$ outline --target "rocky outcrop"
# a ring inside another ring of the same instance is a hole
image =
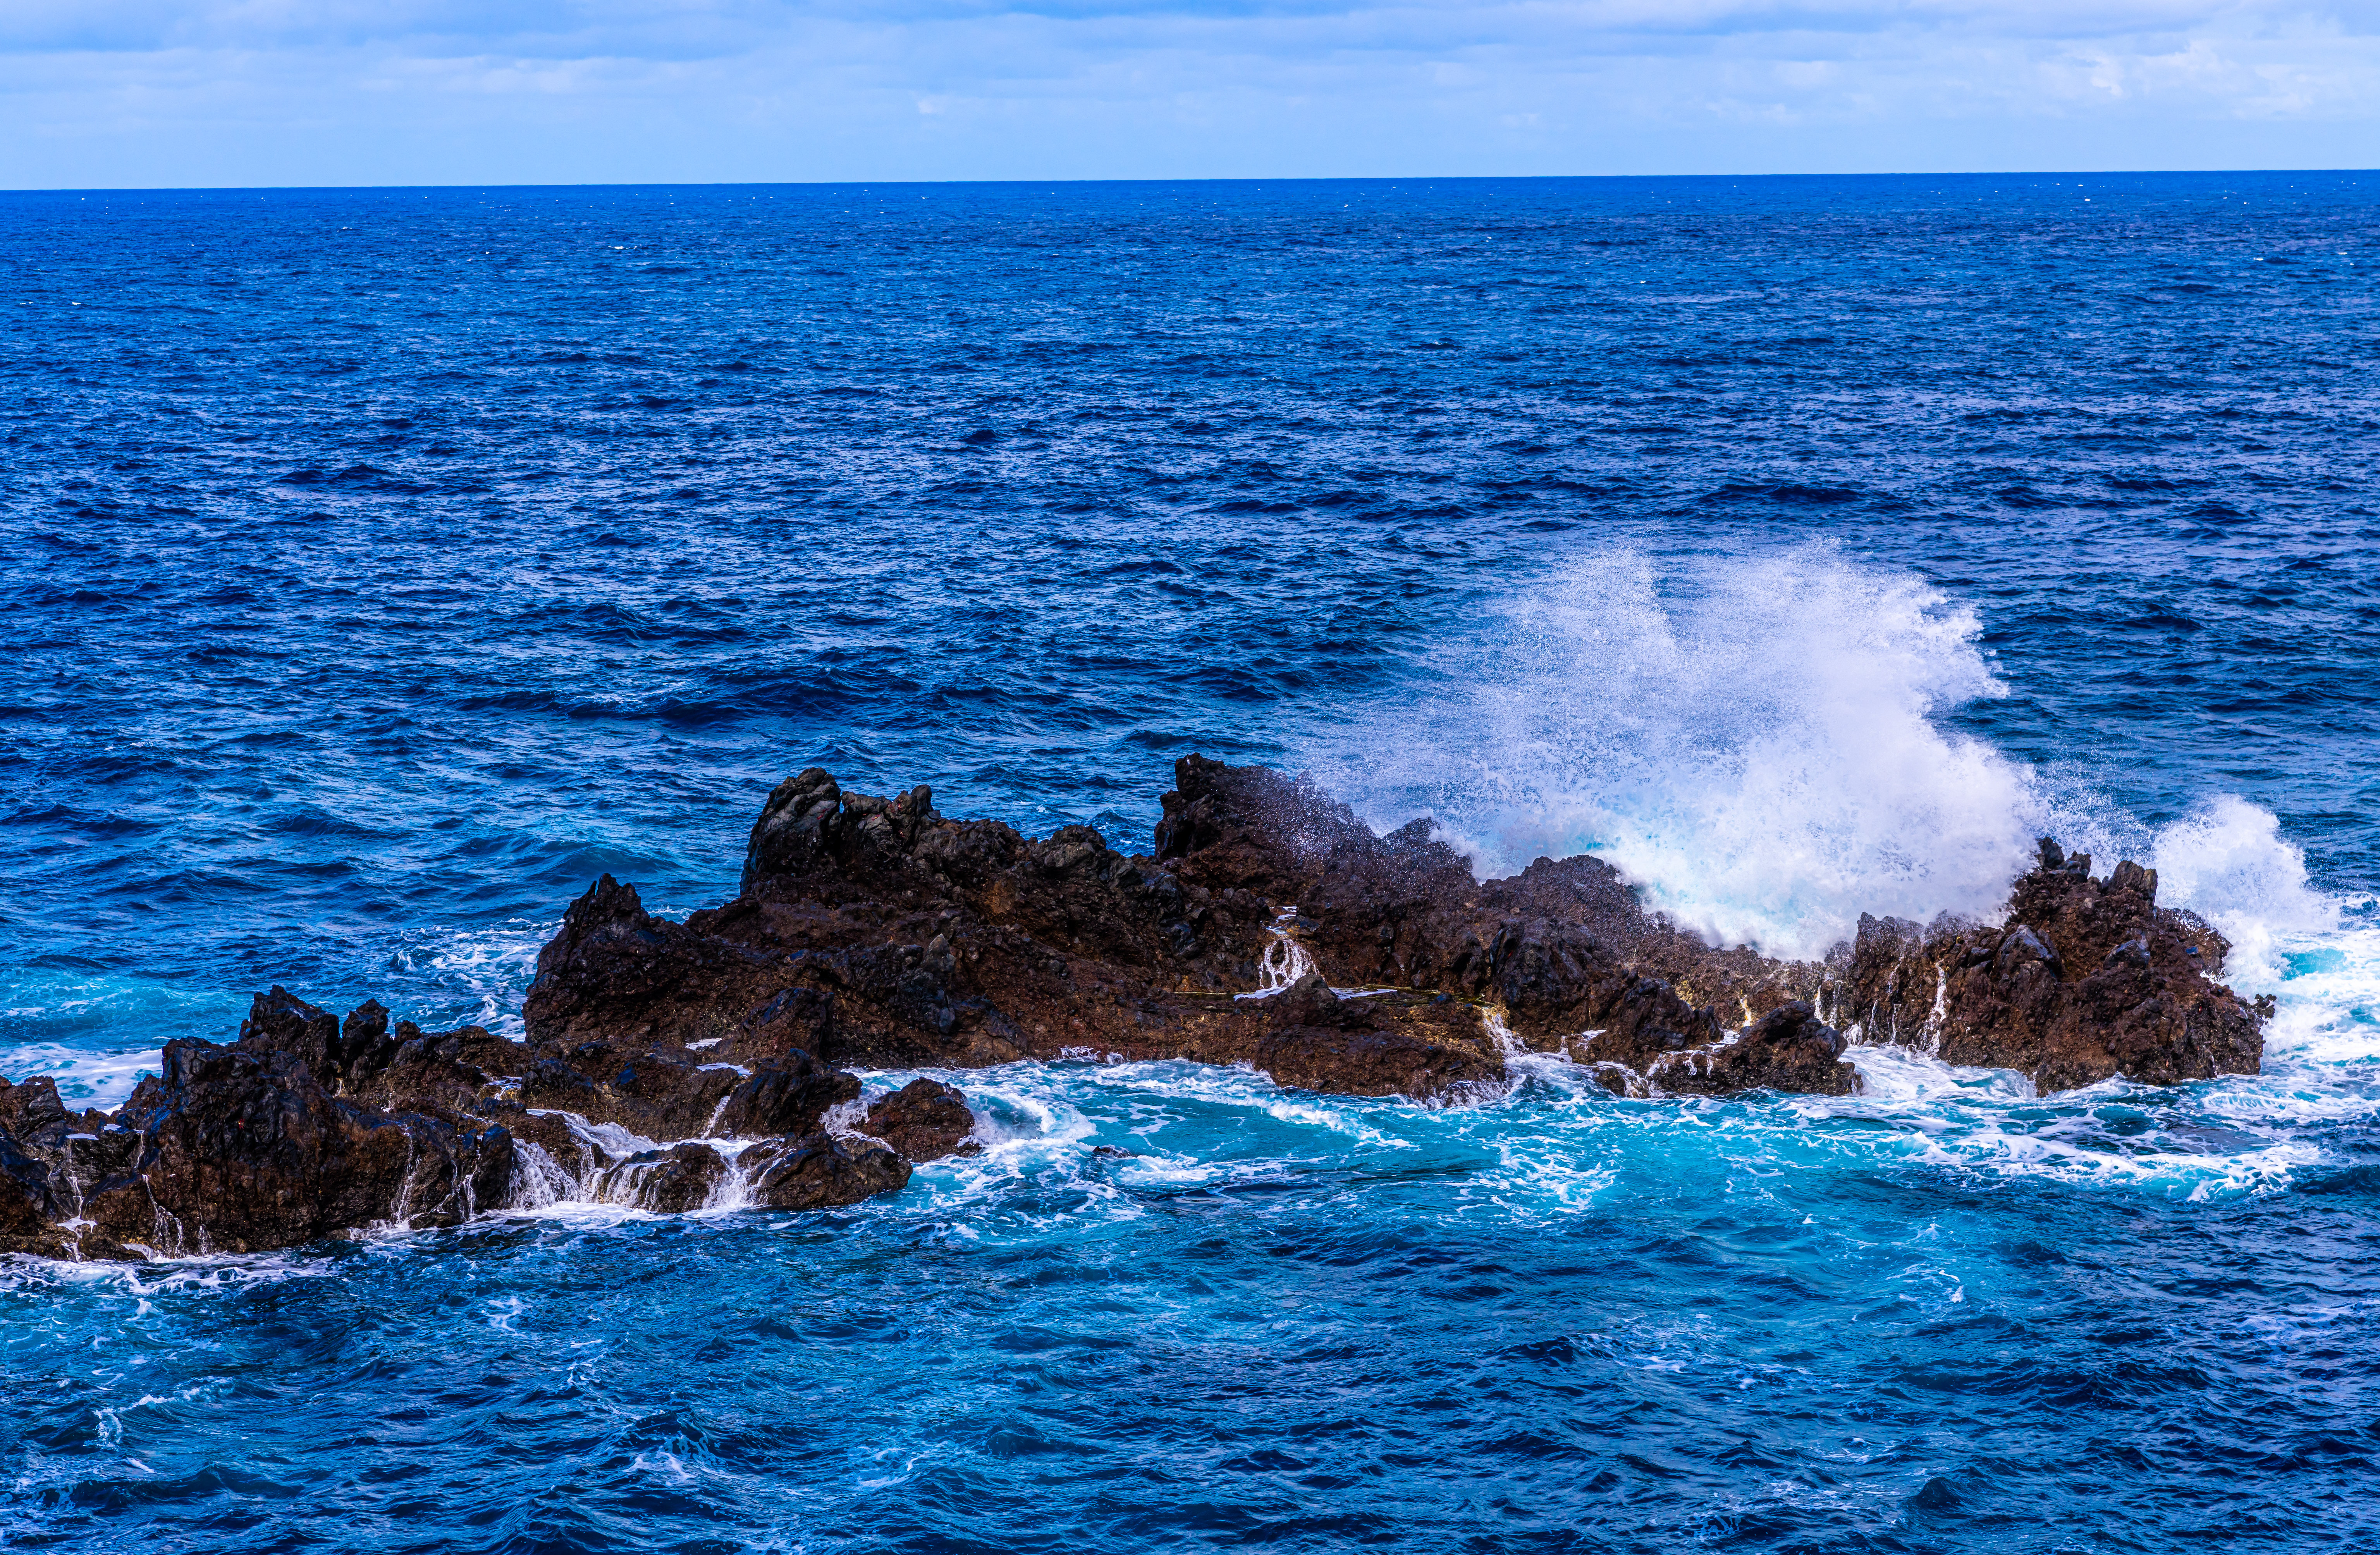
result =
[[[749,1047],[799,1049],[823,1058],[832,1016],[832,996],[811,990],[768,953],[647,914],[635,890],[606,876],[568,906],[560,932],[541,950],[524,1015],[545,1045],[596,1041],[631,1047],[725,1044],[733,1060]],[[798,990],[788,1001],[774,997]]]
[[[602,1197],[664,1214],[678,1214],[703,1208],[714,1199],[734,1172],[730,1161],[711,1146],[697,1142],[683,1142],[670,1148],[640,1151],[607,1168],[601,1185]]]
[[[2046,839],[1998,925],[1863,918],[1856,942],[1818,965],[1709,945],[1648,911],[1613,869],[1593,858],[1538,859],[1514,878],[1485,881],[1421,820],[1380,835],[1305,780],[1185,757],[1148,855],[1123,855],[1083,826],[1032,840],[999,821],[943,819],[923,785],[886,799],[847,791],[817,768],[778,784],[751,832],[737,896],[675,924],[647,913],[634,888],[605,875],[570,905],[527,994],[523,1044],[474,1027],[429,1033],[369,1002],[341,1020],[277,987],[257,999],[233,1044],[182,1040],[116,1113],[69,1115],[50,1081],[0,1082],[0,1250],[106,1256],[284,1246],[334,1233],[452,1223],[482,1209],[581,1197],[671,1212],[704,1207],[826,1208],[899,1189],[917,1162],[981,1148],[960,1093],[922,1078],[861,1110],[854,1066],[966,1069],[1016,1060],[1239,1063],[1311,1090],[1433,1099],[1488,1093],[1524,1054],[1558,1055],[1626,1096],[1718,1096],[1756,1089],[1840,1095],[1854,1090],[1853,1043],[1915,1045],[1957,1063],[2017,1069],[2046,1091],[2122,1075],[2156,1085],[2258,1068],[2265,1014],[2217,982],[2228,946],[2206,923],[2156,904],[2155,873],[2125,861],[2102,881]]]
[[[1334,984],[1384,985],[1446,997],[1493,1013],[1512,1042],[1530,1051],[1565,1053],[1650,1075],[1638,1027],[1666,1053],[1715,1045],[1730,1030],[1820,989],[1823,969],[1765,958],[1747,949],[1716,949],[1646,911],[1615,869],[1595,858],[1539,859],[1509,880],[1476,881],[1466,861],[1419,820],[1380,836],[1305,781],[1192,758],[1181,761],[1158,833],[1159,852],[1194,883],[1249,890],[1294,908],[1283,921],[1304,953]],[[1852,1072],[1844,1066],[1822,1088],[1849,1089]],[[1600,1032],[1606,1051],[1580,1051]]]
[[[1590,857],[1537,860],[1514,878],[1485,881],[1421,820],[1380,835],[1305,780],[1191,757],[1178,762],[1150,855],[1123,855],[1081,826],[1034,841],[996,821],[945,820],[922,785],[889,798],[850,793],[818,768],[779,784],[752,830],[736,899],[673,925],[650,918],[629,888],[605,879],[580,900],[543,958],[526,1011],[532,1037],[631,1028],[649,1039],[760,1050],[794,1032],[829,1063],[968,1068],[1016,1059],[1189,1060],[1258,1067],[1284,1085],[1355,1094],[1443,1097],[1501,1079],[1514,1052],[1560,1053],[1632,1094],[1721,1094],[1755,1087],[1843,1095],[1858,1083],[1843,1053],[1852,1041],[1919,1041],[1956,1062],[2021,1068],[2047,1089],[2120,1074],[2157,1083],[2256,1067],[2257,1013],[2219,986],[2220,937],[2154,902],[2154,877],[2128,863],[2101,883],[2063,858],[2018,881],[2002,927],[1877,925],[1828,964],[1780,962],[1742,947],[1713,947],[1648,911],[1614,869]]]
[[[54,1222],[58,1217],[51,1188],[52,1168],[48,1158],[65,1139],[65,1111],[53,1080],[37,1075],[18,1086],[0,1077],[0,1252],[55,1254],[63,1249],[63,1236]],[[42,1137],[48,1148],[35,1155],[31,1141]]]
[[[47,1124],[18,1136],[22,1150],[46,1172],[47,1218],[56,1233],[54,1245],[39,1249],[86,1257],[127,1257],[184,1252],[249,1252],[282,1247],[377,1223],[450,1224],[501,1198],[513,1172],[511,1138],[501,1126],[445,1114],[391,1115],[337,1097],[316,1077],[311,1049],[294,1053],[247,1041],[228,1046],[184,1039],[165,1046],[161,1074],[144,1080],[118,1112]],[[18,1093],[51,1087],[44,1078],[13,1087]]]
[[[796,1210],[837,1207],[903,1188],[912,1176],[913,1166],[890,1148],[879,1142],[820,1132],[798,1139],[775,1141],[755,1147],[748,1169],[753,1172],[752,1201],[773,1209]]]
[[[1722,1096],[1760,1089],[1826,1095],[1848,1095],[1855,1087],[1856,1073],[1841,1058],[1850,1042],[1818,1017],[1810,1004],[1797,1000],[1777,1007],[1732,1035],[1711,1036],[1707,1011],[1689,1010],[1658,979],[1645,978],[1637,998],[1624,1002],[1609,1026],[1574,1043],[1575,1057],[1593,1067],[1598,1081],[1618,1094]],[[1700,1027],[1698,1042],[1674,1028],[1677,1023]]]
[[[887,799],[846,792],[817,768],[778,785],[751,832],[739,896],[675,925],[650,917],[632,888],[605,877],[570,907],[562,930],[543,953],[523,1014],[532,1039],[544,1046],[581,1034],[632,1032],[647,1043],[712,1043],[739,1061],[797,1041],[832,1065],[976,1067],[1024,1058],[1180,1059],[1261,1066],[1287,1084],[1362,1094],[1434,1095],[1501,1075],[1502,1059],[1477,1005],[1398,989],[1323,1025],[1283,1024],[1265,1001],[1242,998],[1261,981],[1260,957],[1279,948],[1274,901],[1229,880],[1209,887],[1162,857],[1118,854],[1092,829],[1072,826],[1037,842],[995,820],[953,821],[938,815],[924,786]]]
[[[2015,881],[2005,923],[1988,926],[1945,920],[1926,929],[1906,920],[1864,917],[1829,1006],[1867,1040],[1921,1047],[1950,1063],[2019,1070],[2045,1092],[2080,1087],[2118,1075],[2157,1085],[2259,1070],[2265,1003],[2251,1003],[2217,982],[2229,947],[2219,933],[2194,915],[2155,905],[2156,873],[2124,860],[2104,881],[2092,877],[2089,855],[2069,856],[2045,837],[2036,867]]]
[[[732,1092],[717,1124],[730,1136],[747,1137],[805,1136],[817,1132],[829,1110],[858,1099],[862,1087],[849,1073],[827,1069],[803,1051],[794,1051],[771,1062],[747,1078]],[[972,1128],[972,1120],[957,1092],[951,1091],[955,1106]],[[914,1160],[934,1158],[904,1150]]]
[[[971,1139],[977,1124],[961,1093],[950,1086],[922,1077],[876,1101],[867,1112],[863,1133],[881,1140],[909,1160],[922,1162],[963,1153],[979,1153],[981,1147]]]
[[[831,1132],[828,1114],[859,1099],[859,1080],[788,1044],[786,1021],[749,1034],[737,1051],[754,1066],[716,1059],[717,1042],[692,1049],[598,1039],[518,1044],[474,1027],[428,1033],[370,1002],[342,1020],[277,987],[257,997],[234,1043],[169,1042],[161,1066],[115,1113],[68,1114],[49,1077],[0,1083],[0,1251],[100,1258],[267,1251],[337,1235],[453,1225],[481,1212],[581,1197],[666,1213],[747,1203],[808,1209],[854,1202],[905,1184],[911,1167],[881,1141]],[[974,1121],[957,1091],[943,1087],[919,1128],[971,1132]]]

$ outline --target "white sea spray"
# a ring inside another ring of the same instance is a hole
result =
[[[1925,917],[1944,909],[1982,913],[1998,905],[2029,848],[2039,808],[2028,771],[1980,741],[1944,728],[1941,714],[2006,691],[1978,646],[1979,618],[1911,574],[1852,563],[1828,548],[1805,548],[1661,567],[1633,550],[1591,553],[1487,611],[1477,636],[1447,647],[1435,667],[1441,682],[1423,712],[1388,708],[1365,722],[1358,759],[1317,758],[1318,769],[1378,824],[1398,824],[1424,807],[1483,874],[1512,873],[1536,856],[1591,852],[1613,864],[1660,909],[1720,942],[1754,942],[1777,954],[1815,955],[1847,933],[1862,910]]]

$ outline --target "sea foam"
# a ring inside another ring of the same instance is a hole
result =
[[[2161,869],[2164,901],[2203,912],[2241,947],[2234,965],[2260,984],[2277,977],[2273,937],[2330,928],[2338,906],[2308,881],[2302,852],[2284,838],[2272,813],[2236,796],[2211,795],[2197,812],[2157,830],[1946,724],[1960,707],[2008,694],[1982,646],[1979,614],[1910,571],[1851,560],[1830,546],[1806,546],[1730,557],[1659,560],[1627,548],[1589,553],[1483,611],[1478,630],[1436,653],[1429,697],[1366,712],[1355,737],[1308,757],[1318,777],[1383,828],[1426,810],[1482,876],[1514,873],[1538,856],[1596,855],[1615,866],[1654,907],[1711,940],[1808,959],[1852,935],[1862,912],[1929,920],[1941,912],[1995,917],[2042,833],[2108,856],[2133,856]]]
[[[1616,865],[1659,909],[1713,939],[1800,957],[1821,954],[1866,911],[1912,916],[1991,910],[2029,851],[2038,805],[2028,769],[1937,721],[1962,702],[2006,694],[1978,646],[1978,617],[1910,573],[1852,563],[1828,548],[1803,548],[1755,556],[1664,564],[1627,549],[1589,554],[1488,613],[1483,632],[1442,656],[1432,711],[1380,717],[1366,733],[1368,759],[1322,764],[1376,820],[1400,820],[1418,802],[1486,874],[1512,873],[1534,857],[1590,852]]]

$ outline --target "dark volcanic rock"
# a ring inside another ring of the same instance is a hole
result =
[[[256,996],[239,1031],[240,1041],[254,1049],[282,1052],[303,1063],[322,1087],[334,1089],[339,1083],[344,1048],[339,1019],[329,1012],[297,998],[276,984],[266,993]]]
[[[839,1064],[973,1067],[1022,1059],[1245,1063],[1287,1087],[1422,1099],[1484,1093],[1521,1049],[1565,1055],[1628,1095],[1724,1095],[1755,1088],[1840,1095],[1857,1087],[1845,1040],[1919,1045],[1955,1063],[2018,1068],[2048,1091],[2121,1075],[2156,1084],[2257,1068],[2264,1013],[2216,982],[2228,947],[2203,920],[2155,905],[2155,874],[2126,860],[2103,881],[2045,838],[2039,866],[2015,881],[2003,924],[1863,918],[1856,942],[1822,966],[1712,947],[1646,910],[1613,869],[1593,858],[1537,859],[1517,877],[1484,881],[1421,820],[1378,835],[1305,780],[1184,757],[1149,856],[1121,855],[1086,826],[1031,840],[1001,822],[945,820],[923,785],[887,799],[847,792],[818,768],[779,784],[752,830],[738,896],[675,924],[647,914],[633,888],[604,876],[570,906],[526,999],[526,1044],[472,1027],[429,1033],[369,1002],[342,1020],[277,987],[255,1000],[237,1044],[179,1041],[118,1114],[70,1116],[48,1080],[0,1085],[0,1249],[124,1257],[141,1250],[261,1250],[376,1225],[445,1224],[481,1209],[591,1192],[677,1209],[713,1201],[735,1172],[756,1202],[790,1209],[845,1204],[901,1187],[912,1169],[892,1148],[829,1124],[860,1087]],[[963,1149],[975,1124],[958,1091],[921,1080],[876,1103],[864,1126],[918,1160]],[[756,1139],[733,1164],[696,1139]]]
[[[567,908],[560,933],[542,949],[523,1012],[532,1037],[542,1045],[596,1040],[621,1046],[671,1045],[725,1039],[797,980],[797,972],[771,956],[646,914],[635,890],[605,876]]]
[[[53,1222],[57,1217],[50,1188],[50,1167],[25,1151],[12,1130],[0,1125],[0,1252],[29,1253],[54,1256],[64,1250],[65,1235]]]
[[[474,1027],[428,1032],[369,1002],[342,1021],[278,987],[256,999],[236,1044],[169,1043],[162,1075],[143,1082],[118,1114],[70,1115],[46,1076],[0,1086],[0,1250],[112,1258],[204,1251],[255,1252],[373,1228],[403,1229],[455,1223],[480,1210],[584,1195],[672,1212],[710,1203],[733,1168],[717,1151],[692,1142],[639,1150],[642,1140],[684,1141],[727,1127],[745,1136],[817,1136],[827,1109],[859,1097],[856,1078],[824,1066],[787,1039],[815,1033],[830,998],[792,990],[747,1036],[757,1071],[674,1044],[564,1039],[528,1047]],[[781,1200],[845,1203],[905,1181],[869,1147],[837,1146],[782,1170]]]
[[[962,1093],[953,1087],[921,1077],[875,1102],[867,1112],[864,1133],[886,1142],[902,1156],[915,1162],[923,1162],[969,1151],[975,1119]]]
[[[1797,1000],[1776,1008],[1744,1029],[1738,1039],[1699,1067],[1709,1095],[1759,1088],[1811,1094],[1845,1095],[1855,1089],[1855,1071],[1840,1059],[1850,1044],[1844,1036],[1817,1017],[1810,1004]],[[1691,1088],[1681,1083],[1671,1088]]]
[[[340,1042],[341,1067],[344,1074],[372,1075],[384,1070],[394,1062],[398,1043],[391,1033],[389,1011],[376,1000],[370,1000],[348,1014],[341,1027]]]
[[[1721,1024],[1712,1009],[1689,1005],[1664,979],[1646,975],[1634,977],[1609,990],[1609,998],[1590,998],[1582,1013],[1602,1023],[1600,1028],[1584,1035],[1573,1046],[1573,1056],[1599,1063],[1613,1063],[1646,1075],[1670,1054],[1717,1044],[1722,1037]]]
[[[1632,982],[1608,1017],[1611,1024],[1572,1044],[1575,1057],[1595,1066],[1597,1079],[1615,1093],[1633,1095],[1725,1095],[1762,1088],[1813,1094],[1845,1095],[1856,1089],[1856,1072],[1840,1058],[1849,1042],[1817,1017],[1812,1005],[1799,1000],[1779,1006],[1733,1035],[1722,1035],[1709,1011],[1689,1007],[1662,980],[1647,977]]]
[[[1318,974],[1306,974],[1280,993],[1255,1004],[1265,1022],[1232,1058],[1263,1069],[1281,1083],[1312,1089],[1427,1098],[1447,1095],[1462,1087],[1494,1083],[1503,1075],[1503,1062],[1472,1006],[1415,998],[1397,990],[1365,998],[1340,998]]]
[[[795,1139],[752,1146],[739,1164],[755,1174],[753,1196],[757,1202],[780,1209],[808,1209],[847,1205],[905,1186],[912,1173],[911,1164],[875,1140],[820,1133]]]
[[[806,1059],[826,1052],[833,1039],[833,997],[831,991],[798,986],[781,990],[747,1014],[731,1035],[725,1056],[757,1063],[776,1060]]]
[[[1306,781],[1191,757],[1179,761],[1151,857],[1125,857],[1079,826],[1036,843],[996,822],[945,820],[921,787],[887,800],[848,793],[819,768],[779,784],[754,827],[737,900],[674,926],[649,919],[626,888],[601,881],[546,953],[528,1016],[532,1038],[550,1042],[589,1010],[654,1040],[807,1043],[827,1063],[973,1066],[1020,1058],[1181,1059],[1256,1065],[1287,1085],[1365,1094],[1441,1095],[1502,1075],[1504,1040],[1578,1058],[1663,1089],[1794,1088],[1838,1094],[1855,1086],[1854,1073],[1799,1020],[1761,1023],[1790,1006],[1852,1010],[1867,1040],[1935,1039],[1928,944],[1954,934],[1959,975],[2007,1006],[1961,1006],[1945,1058],[2021,1067],[2052,1087],[2118,1071],[2148,1078],[2254,1066],[2253,1012],[2212,984],[2222,949],[2206,926],[2153,906],[2155,877],[2128,863],[2094,883],[2087,857],[2063,857],[2019,883],[2009,933],[1982,948],[1972,929],[1869,924],[1845,971],[1710,946],[1645,910],[1616,871],[1594,858],[1540,859],[1512,879],[1484,881],[1421,820],[1380,836]],[[1259,981],[1258,960],[1291,937],[1318,977],[1266,1000],[1232,998]],[[2198,978],[2167,968],[2179,953]]]
[[[606,1199],[664,1214],[681,1213],[702,1208],[731,1171],[725,1160],[707,1145],[690,1142],[631,1156],[607,1172],[603,1192]]]
[[[2045,1092],[2088,1085],[2117,1075],[2159,1085],[2260,1069],[2262,1011],[2215,981],[2229,946],[2207,924],[2191,915],[2155,906],[2155,873],[2125,860],[2103,881],[2088,875],[2088,856],[2068,856],[2045,838],[2040,865],[2016,881],[2004,926],[1949,924],[1927,930],[1905,920],[1863,917],[1846,977],[1829,1004],[1866,1039],[1924,1047],[1952,1063],[2019,1069]]]
[[[500,1204],[511,1182],[512,1140],[504,1128],[413,1114],[401,1119],[337,1099],[322,1087],[305,1060],[271,1050],[183,1039],[166,1045],[163,1075],[143,1081],[117,1117],[138,1138],[129,1169],[83,1188],[79,1213],[94,1223],[91,1245],[164,1253],[269,1250],[377,1224],[404,1227],[455,1223],[484,1205]]]
[[[36,1075],[15,1086],[0,1077],[0,1125],[24,1146],[46,1150],[58,1148],[70,1131],[71,1116],[65,1107],[53,1078]]]
[[[277,986],[254,1000],[237,1045],[245,1051],[283,1055],[298,1062],[328,1091],[385,1110],[460,1112],[471,1110],[492,1084],[523,1069],[527,1053],[522,1046],[474,1026],[427,1034],[410,1020],[390,1024],[385,1007],[369,1001],[342,1021]]]
[[[1320,974],[1308,972],[1265,1002],[1262,1012],[1273,1030],[1308,1029],[1378,1030],[1369,1002],[1359,998],[1342,998]]]
[[[480,1111],[485,1100],[527,1063],[523,1046],[472,1026],[446,1032],[424,1033],[410,1021],[400,1021],[388,1039],[367,1055],[351,1056],[346,1063],[341,1093],[385,1110],[458,1113]]]
[[[846,792],[815,768],[778,786],[753,832],[739,898],[674,926],[645,916],[630,890],[606,879],[576,905],[541,960],[525,1018],[540,1051],[577,1033],[629,1031],[646,1042],[710,1042],[748,1063],[757,1048],[804,1049],[828,1063],[978,1066],[1024,1057],[1176,1058],[1257,1064],[1286,1084],[1359,1093],[1430,1095],[1501,1075],[1501,1059],[1471,1002],[1449,1009],[1426,998],[1383,1000],[1354,1025],[1285,1026],[1259,1002],[1231,996],[1254,985],[1275,906],[1235,882],[1210,889],[1155,858],[1118,855],[1090,828],[1067,828],[1038,843],[998,822],[945,820],[922,787],[887,800]]]
[[[1381,836],[1305,781],[1191,757],[1177,763],[1177,790],[1166,798],[1159,851],[1186,881],[1259,892],[1269,905],[1295,906],[1298,936],[1330,982],[1343,986],[1389,985],[1442,990],[1500,1007],[1514,1036],[1531,1047],[1553,1051],[1582,1030],[1604,1025],[1627,988],[1640,976],[1661,978],[1689,1005],[1743,1011],[1745,1020],[1816,990],[1819,969],[1769,960],[1747,950],[1716,950],[1645,911],[1612,868],[1592,857],[1536,860],[1515,878],[1480,882],[1463,859],[1418,820]]]
[[[661,1052],[626,1051],[603,1042],[584,1042],[563,1048],[543,1047],[518,1087],[518,1099],[525,1106],[571,1112],[597,1124],[616,1124],[648,1139],[665,1140],[710,1136],[744,1077],[732,1066],[698,1064],[687,1057]]]
[[[861,1088],[857,1078],[845,1072],[830,1070],[817,1063],[808,1053],[796,1051],[754,1073],[731,1094],[720,1125],[731,1138],[807,1135],[819,1130],[824,1113],[832,1107],[858,1099]]]

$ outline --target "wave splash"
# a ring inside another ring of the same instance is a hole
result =
[[[1494,613],[1483,637],[1449,652],[1434,712],[1401,739],[1389,728],[1367,729],[1374,776],[1333,774],[1381,815],[1421,801],[1486,874],[1509,874],[1536,856],[1592,853],[1612,863],[1675,920],[1715,940],[1795,956],[1821,954],[1868,910],[1925,917],[1942,910],[1985,913],[1997,904],[2031,847],[2035,801],[2028,769],[1935,721],[1965,701],[2007,694],[1977,647],[1978,619],[1911,574],[1854,565],[1822,548],[1685,563],[1664,575],[1644,554],[1620,550],[1586,557]]]
[[[1711,940],[1808,959],[1852,934],[1863,911],[1926,920],[1942,912],[1995,917],[2041,833],[2160,869],[2166,901],[2204,912],[2261,965],[2272,933],[2325,926],[2337,908],[2307,883],[2301,852],[2283,839],[2272,814],[2233,796],[2213,798],[2200,813],[2157,831],[2111,812],[2095,796],[2056,793],[2033,768],[1942,723],[1960,706],[2009,694],[1981,648],[1978,614],[1910,572],[1852,562],[1828,546],[1669,564],[1621,549],[1576,560],[1537,589],[1493,608],[1479,635],[1442,651],[1427,711],[1367,717],[1353,755],[1314,764],[1373,821],[1392,825],[1425,808],[1484,875],[1512,874],[1537,856],[1591,853],[1610,862],[1662,912]]]

